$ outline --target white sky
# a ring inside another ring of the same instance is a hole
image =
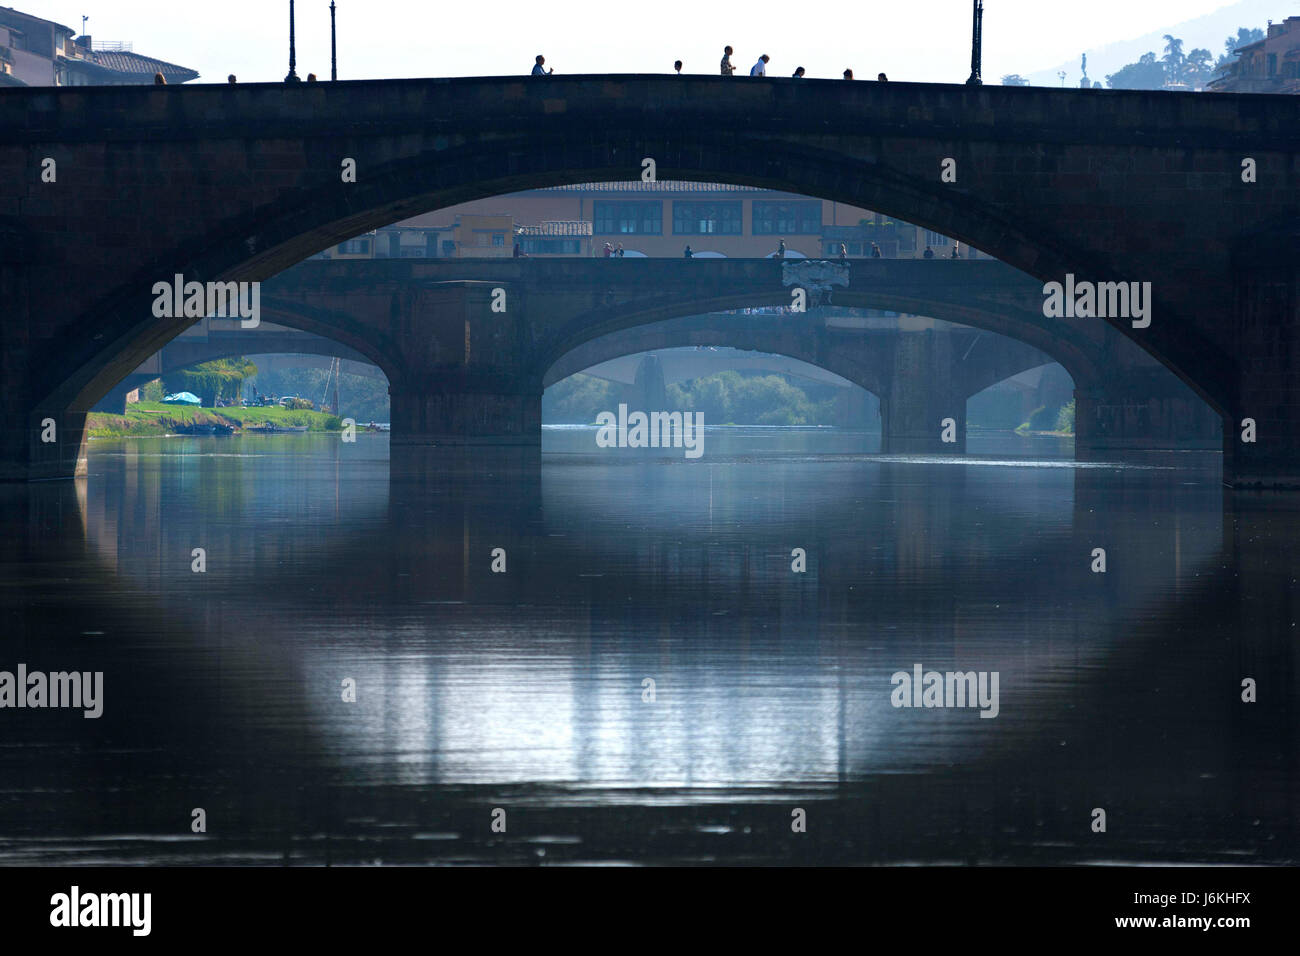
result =
[[[671,72],[673,59],[684,59],[686,72],[716,74],[723,45],[732,44],[739,69],[745,73],[760,53],[770,54],[769,74],[787,76],[802,64],[810,77],[837,77],[850,66],[858,78],[872,78],[882,70],[898,81],[963,82],[969,74],[971,0],[825,0],[803,3],[751,0],[723,5],[705,0],[491,0],[482,3],[429,0],[338,0],[340,79],[527,73],[539,52],[558,73]],[[5,5],[81,30],[81,15],[90,16],[86,30],[97,40],[131,40],[137,52],[198,70],[203,82],[221,82],[233,71],[243,81],[280,81],[287,71],[288,0],[4,0]],[[1230,5],[1231,0],[985,0],[983,77],[993,84],[1005,73],[1025,73],[1077,58],[1079,51],[1167,27]],[[329,0],[297,0],[298,74],[329,76]],[[1292,3],[1279,0],[1277,20],[1294,11]]]

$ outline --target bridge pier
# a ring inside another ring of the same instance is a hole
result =
[[[644,357],[638,365],[634,383],[624,389],[625,400],[631,410],[639,410],[648,413],[652,411],[668,411],[665,379],[662,364],[657,356],[650,354]]]
[[[1222,442],[1220,416],[1190,389],[1168,376],[1154,373],[1096,385],[1083,384],[1075,388],[1075,451],[1078,460],[1099,460],[1126,452],[1200,449],[1217,450]]]
[[[885,454],[964,454],[966,449],[966,397],[955,380],[951,336],[938,334],[929,329],[922,332],[904,332],[895,337],[887,386],[881,397],[881,452]],[[953,420],[951,426],[944,426],[947,419]]]
[[[391,407],[391,445],[541,445],[541,389],[526,393],[492,392],[434,392],[391,387],[390,391]]]
[[[91,411],[121,415],[126,414],[128,393],[140,387],[152,379],[148,376],[132,374],[115,386],[98,402],[93,407]]]
[[[86,445],[86,413],[68,410],[37,410],[32,411],[18,410],[4,412],[7,420],[25,423],[24,427],[0,429],[0,481],[40,481],[84,476],[87,472]]]
[[[1229,402],[1223,430],[1224,482],[1234,488],[1300,490],[1300,265],[1300,230],[1288,233],[1257,236],[1234,256],[1235,296],[1232,336],[1238,369],[1236,394]]]

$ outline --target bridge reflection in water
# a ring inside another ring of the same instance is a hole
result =
[[[1294,672],[1292,563],[1278,560],[1300,527],[1295,511],[1226,510],[1214,465],[1084,465],[1058,459],[937,460],[818,454],[799,441],[774,448],[770,430],[710,431],[705,459],[633,459],[572,444],[565,449],[404,449],[390,462],[384,437],[202,440],[92,445],[90,482],[4,487],[4,607],[15,653],[33,667],[104,670],[106,713],[92,727],[16,711],[0,768],[17,795],[0,805],[0,861],[722,860],[836,862],[903,861],[1280,860],[1295,850],[1296,762],[1284,754],[1296,689],[1272,678]],[[969,710],[900,710],[889,706],[891,672],[924,667],[1000,672],[1000,716],[985,721]],[[1260,704],[1238,703],[1240,676],[1262,680]],[[207,809],[209,834],[189,834],[189,812]],[[790,833],[790,808],[808,809],[808,833]],[[507,834],[488,831],[491,808],[508,810]],[[1111,815],[1105,836],[1087,828],[1095,806]],[[1107,574],[1089,572],[1092,548],[1108,549]],[[207,573],[191,571],[192,548],[206,548]],[[794,547],[808,552],[808,572],[791,573]],[[506,549],[507,572],[491,572],[493,548]],[[341,701],[343,679],[356,679],[357,703]]]

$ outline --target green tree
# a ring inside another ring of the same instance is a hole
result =
[[[1154,52],[1147,52],[1135,63],[1126,65],[1115,73],[1107,76],[1107,85],[1114,89],[1129,89],[1152,90],[1160,89],[1166,84],[1166,66],[1157,60]]]
[[[1240,27],[1235,37],[1229,36],[1225,41],[1225,53],[1215,65],[1217,70],[1222,70],[1238,58],[1237,49],[1266,38],[1262,29]]]
[[[1162,61],[1165,68],[1167,82],[1185,82],[1185,58],[1183,52],[1183,41],[1170,35],[1165,35],[1164,40],[1166,41],[1165,54]]]
[[[1008,74],[1001,77],[1001,84],[1005,86],[1030,86],[1029,80],[1018,74]]]
[[[1202,48],[1196,48],[1186,57],[1186,74],[1189,82],[1203,82],[1209,79],[1214,69],[1213,55],[1210,50]]]
[[[543,418],[558,423],[592,424],[601,411],[616,411],[622,386],[596,377],[579,373],[568,377],[546,389],[543,396]]]
[[[1075,400],[1071,399],[1069,402],[1061,407],[1058,413],[1056,423],[1056,431],[1067,434],[1074,434],[1075,428]]]
[[[217,399],[232,401],[238,398],[244,380],[257,375],[257,366],[243,356],[236,358],[214,360],[168,374],[164,379],[165,388],[170,393],[185,391],[195,394],[201,401],[204,407],[214,407]]]

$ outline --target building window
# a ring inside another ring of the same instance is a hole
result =
[[[662,235],[662,201],[593,201],[593,233],[599,235]]]
[[[339,244],[338,249],[340,254],[345,255],[370,255],[370,239],[366,238],[364,239],[352,239]]]
[[[501,233],[496,233],[492,235],[492,247],[499,248],[504,248],[505,244],[505,236]]]
[[[443,257],[452,257],[455,255],[456,247],[456,242],[453,240],[443,240],[441,243]]]
[[[932,247],[945,246],[949,244],[951,240],[946,236],[926,229],[925,236],[926,245]]]
[[[743,202],[724,202],[675,201],[673,205],[673,231],[675,235],[742,235]]]
[[[753,224],[752,231],[754,235],[791,235],[800,234],[811,235],[820,234],[822,227],[822,202],[814,200],[781,202],[753,201]]]

